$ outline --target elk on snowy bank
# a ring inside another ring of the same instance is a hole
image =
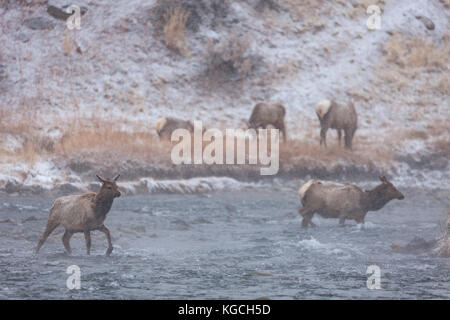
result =
[[[171,138],[172,132],[176,130],[177,129],[186,129],[192,133],[194,132],[194,128],[193,124],[189,121],[171,117],[165,117],[158,119],[156,122],[156,130],[158,135],[161,139],[165,139],[170,140]]]
[[[258,128],[268,129],[272,126],[276,129],[280,130],[283,135],[283,140],[285,143],[287,139],[285,123],[284,121],[286,113],[285,107],[280,103],[259,103],[254,106],[248,122],[248,128],[257,130]]]
[[[348,149],[352,149],[352,142],[357,126],[357,114],[352,101],[345,105],[336,103],[336,102],[326,99],[319,102],[316,106],[316,113],[319,119],[321,128],[320,135],[320,145],[324,145],[326,148],[326,136],[328,129],[336,129],[338,133],[338,137],[339,145],[341,145],[342,130],[344,130],[345,136],[345,147]]]

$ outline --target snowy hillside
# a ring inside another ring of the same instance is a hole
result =
[[[179,179],[201,176],[230,176],[240,180],[252,180],[257,177],[252,170],[216,167],[174,168],[169,159],[170,146],[159,141],[155,133],[155,121],[163,115],[203,121],[208,127],[242,128],[255,103],[262,101],[281,101],[287,108],[286,118],[290,142],[281,147],[281,167],[279,177],[305,179],[312,176],[357,180],[374,179],[378,173],[388,173],[397,183],[449,188],[450,123],[450,2],[446,0],[363,0],[359,1],[285,0],[176,0],[84,1],[0,0],[0,189],[9,192],[66,186],[86,186],[96,171],[112,174],[118,170],[130,181],[146,178]],[[329,132],[329,149],[318,148],[319,124],[314,109],[316,103],[323,98],[332,98],[343,103],[353,100],[360,118],[352,153],[337,147],[334,130]],[[64,21],[48,14],[48,6],[59,8],[75,3],[82,8],[81,29],[68,30]],[[372,31],[367,28],[367,7],[373,4],[381,8],[381,29]]]

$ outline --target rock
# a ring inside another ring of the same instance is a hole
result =
[[[259,0],[255,6],[255,8],[256,10],[261,12],[265,10],[266,8],[270,10],[272,10],[278,12],[281,10],[281,6],[276,2],[273,0]]]
[[[274,275],[269,273],[257,271],[253,271],[253,272],[250,273],[252,274],[261,276],[265,276],[270,277]]]
[[[186,230],[190,229],[190,225],[188,223],[181,219],[176,219],[176,220],[172,222],[176,227],[177,230]]]
[[[233,213],[237,212],[237,208],[234,206],[230,204],[226,204],[225,207],[225,209],[229,212],[233,212]]]
[[[30,39],[30,35],[26,33],[19,33],[16,37],[15,39],[18,41],[20,41],[24,43],[28,42]]]
[[[68,5],[64,6],[63,5],[63,9],[50,5],[47,8],[47,13],[56,19],[65,21],[73,14],[70,14],[66,12],[66,8],[68,8]],[[85,7],[80,7],[80,13],[82,17],[85,13],[86,13],[88,9]]]
[[[6,193],[10,194],[12,193],[19,192],[21,189],[21,185],[16,181],[8,181],[5,186],[4,188]]]
[[[211,222],[205,219],[200,217],[200,218],[195,219],[193,222],[195,223],[210,224],[211,224]]]
[[[393,242],[391,245],[392,250],[396,252],[403,253],[407,253],[416,254],[429,251],[435,244],[436,246],[436,240],[427,241],[422,238],[416,237],[415,237],[408,243],[407,244],[403,242]]]
[[[80,191],[80,189],[74,185],[70,183],[62,183],[55,187],[55,188],[59,194],[72,194]]]
[[[38,220],[35,216],[31,216],[22,220],[22,223],[32,221],[36,221]]]
[[[10,223],[16,225],[17,225],[17,223],[10,219],[2,219],[4,220],[0,220],[0,223]]]
[[[435,25],[433,21],[430,19],[424,16],[416,16],[416,19],[420,20],[425,26],[428,30],[433,30],[435,29]]]
[[[132,228],[134,230],[138,232],[142,232],[140,233],[146,232],[146,230],[145,226],[141,226],[143,225],[139,226],[136,226]]]
[[[44,17],[33,17],[24,20],[24,25],[28,28],[34,30],[50,30],[54,28],[54,23],[48,19]]]

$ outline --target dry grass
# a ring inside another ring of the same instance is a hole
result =
[[[385,44],[383,48],[386,55],[387,60],[397,65],[401,68],[406,68],[409,70],[413,70],[419,68],[432,69],[436,69],[444,71],[448,68],[448,58],[450,55],[450,37],[446,37],[442,43],[433,42],[431,38],[423,38],[395,32],[389,40]]]
[[[66,30],[62,44],[62,51],[65,56],[69,56],[73,50],[71,32],[70,30]]]
[[[185,33],[186,23],[190,14],[188,10],[178,7],[169,9],[164,16],[164,26],[165,42],[167,47],[172,50],[182,55],[186,55],[185,38]]]
[[[386,148],[373,147],[368,144],[355,143],[355,151],[350,151],[338,146],[330,139],[328,148],[321,147],[318,143],[313,143],[297,140],[293,140],[281,145],[280,148],[280,159],[284,162],[290,164],[294,164],[300,160],[298,159],[312,159],[315,161],[330,164],[337,163],[343,161],[354,164],[358,164],[367,165],[375,163],[381,165],[389,164],[393,159],[393,155],[391,152],[387,152]]]
[[[315,32],[323,29],[327,22],[327,18],[333,15],[333,10],[331,1],[321,0],[281,0],[280,3],[286,7],[290,15],[293,20],[302,24],[302,31],[310,30],[311,28]]]
[[[426,128],[428,133],[432,136],[435,137],[440,137],[444,134],[448,135],[450,131],[450,122],[446,119],[435,119],[435,120],[429,123]]]
[[[0,152],[0,161],[11,160],[33,164],[38,160],[54,158],[71,159],[84,159],[98,163],[120,164],[130,160],[159,165],[164,165],[169,168],[172,166],[171,155],[172,148],[175,143],[160,141],[153,128],[148,128],[144,123],[124,123],[119,119],[105,119],[94,117],[87,118],[75,116],[60,120],[57,127],[63,133],[59,139],[53,140],[44,134],[37,117],[30,113],[14,117],[14,114],[1,112],[0,132],[23,138],[23,143],[21,147],[13,152]],[[378,148],[371,148],[369,144],[357,143],[357,150],[351,152],[339,147],[333,143],[327,148],[320,147],[316,142],[312,143],[298,140],[291,140],[286,143],[280,143],[280,162],[284,165],[301,166],[307,163],[309,167],[345,162],[349,164],[364,165],[377,164],[381,165],[389,163],[392,159],[388,153]],[[248,163],[249,143],[244,140],[246,164]],[[224,161],[226,154],[226,142],[224,134],[223,146]],[[203,142],[203,151],[210,142]],[[237,158],[237,142],[235,148],[235,162]],[[242,142],[244,138],[238,138]],[[269,153],[271,148],[269,143]]]
[[[121,160],[131,158],[164,160],[162,148],[167,150],[170,146],[160,142],[156,135],[142,124],[129,125],[126,130],[121,128],[122,120],[118,119],[82,118],[75,116],[60,120],[55,128],[62,132],[62,137],[58,139],[53,139],[46,134],[36,117],[30,113],[19,115],[1,111],[0,134],[12,136],[21,143],[16,150],[0,150],[0,160],[11,159],[17,160],[32,164],[39,159],[59,156],[71,158],[81,154],[88,154],[97,159],[114,159]],[[169,156],[165,160],[170,160]]]
[[[445,100],[450,88],[450,82],[448,74],[448,58],[450,55],[450,37],[446,36],[440,41],[434,41],[429,36],[422,37],[396,31],[384,45],[383,48],[384,57],[374,69],[376,70],[373,75],[373,84],[377,91],[383,90],[377,94],[392,103],[398,104],[402,102],[398,99],[392,99],[392,97],[417,95],[419,98],[415,99],[416,109],[410,108],[411,112],[417,113],[417,111],[428,109],[426,112],[431,112],[431,106],[438,106],[442,104],[442,99]],[[424,120],[422,117],[416,120]],[[407,102],[404,104],[411,104],[411,102]]]
[[[434,91],[435,90],[439,93],[447,95],[450,91],[450,74],[447,72],[442,74],[434,87]]]
[[[34,163],[39,155],[44,155],[54,147],[50,142],[37,133],[33,125],[33,118],[28,114],[23,117],[10,121],[6,120],[8,119],[3,111],[0,116],[2,120],[0,124],[0,133],[4,139],[11,141],[12,140],[16,141],[17,148],[11,149],[4,149],[0,150],[0,156],[3,158],[13,158],[28,163]]]
[[[383,0],[359,0],[361,1],[356,1],[352,3],[352,5],[353,9],[345,14],[350,18],[354,19],[358,17],[363,15],[369,17],[368,13],[367,15],[367,10],[369,6],[374,5],[378,6],[381,10],[381,14],[383,13],[384,7],[387,1]],[[345,0],[340,0],[344,5]]]
[[[442,152],[449,156],[450,158],[450,138],[441,138],[434,141],[433,146],[436,151]]]

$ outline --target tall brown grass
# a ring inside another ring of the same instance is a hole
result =
[[[84,117],[74,116],[59,120],[55,127],[62,132],[62,136],[56,140],[50,149],[44,142],[49,141],[38,120],[31,113],[15,118],[13,114],[2,112],[0,124],[0,133],[7,133],[25,138],[22,146],[19,150],[8,152],[0,152],[0,162],[6,159],[25,162],[31,164],[40,159],[63,158],[61,159],[85,158],[90,161],[101,163],[114,163],[118,164],[132,160],[171,166],[172,162],[170,156],[174,143],[161,141],[152,127],[140,122],[126,123],[119,119],[112,118],[108,119],[97,117]],[[304,163],[305,158],[314,162],[333,163],[344,161],[355,164],[369,164],[373,163],[384,164],[389,163],[392,159],[389,153],[362,143],[358,144],[357,150],[353,152],[348,151],[333,145],[325,149],[314,142],[292,140],[280,144],[280,162],[287,165],[296,165]],[[249,143],[244,141],[246,164],[248,161]],[[226,143],[224,129],[223,134],[224,160],[226,155]],[[235,144],[235,161],[237,156],[237,144]],[[210,143],[203,142],[204,148]],[[269,153],[271,148],[269,143]]]
[[[190,13],[188,10],[179,7],[175,7],[168,10],[164,16],[164,30],[166,46],[170,49],[180,54],[184,55],[186,54],[185,39],[185,35],[186,23]]]
[[[417,68],[437,69],[444,70],[448,69],[448,58],[450,55],[450,37],[446,36],[441,43],[434,42],[431,38],[424,38],[397,32],[395,32],[389,40],[385,43],[384,48],[388,61],[392,62],[403,68],[405,68],[409,70]]]

